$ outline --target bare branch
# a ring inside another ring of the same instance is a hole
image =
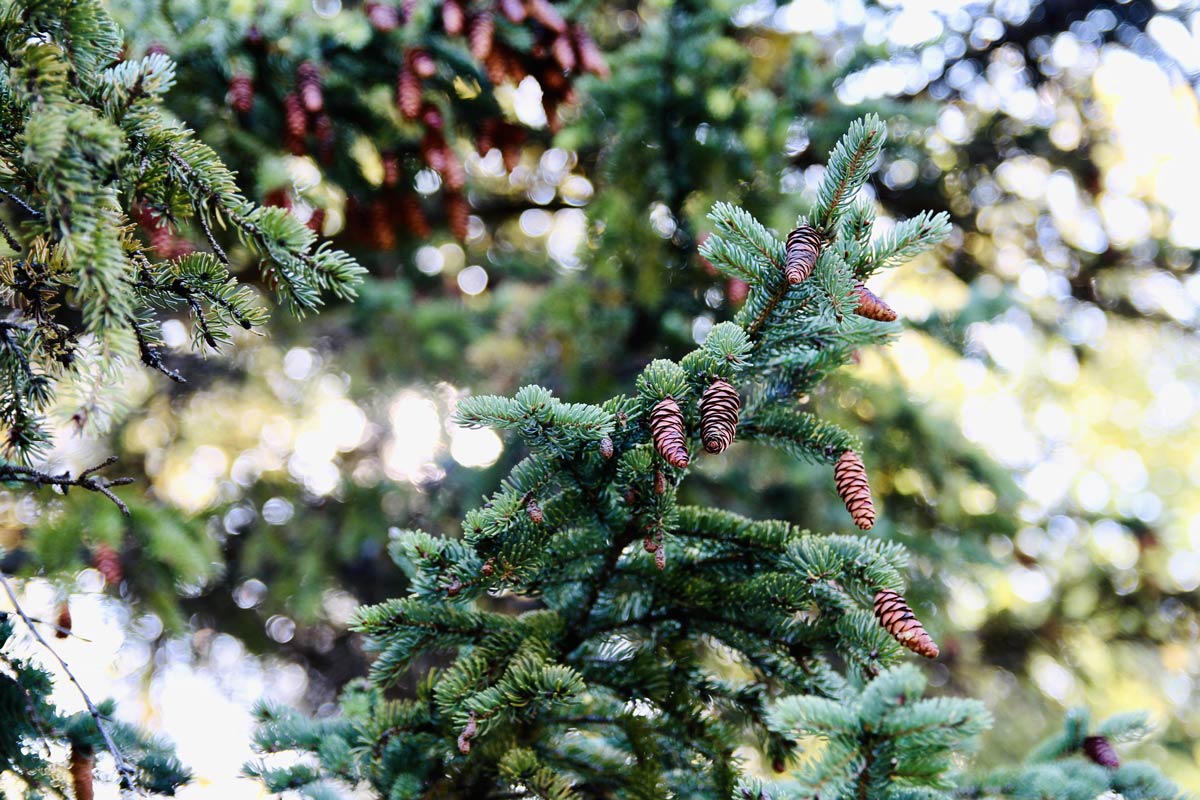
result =
[[[39,487],[45,485],[57,486],[66,494],[70,487],[74,486],[101,494],[111,500],[127,517],[130,513],[128,506],[110,490],[110,488],[135,483],[135,478],[126,477],[109,479],[91,474],[117,462],[117,456],[111,456],[103,462],[81,472],[79,476],[72,478],[69,471],[55,475],[31,468],[9,463],[0,464],[0,482],[20,482],[33,484]]]

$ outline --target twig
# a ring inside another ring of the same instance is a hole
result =
[[[127,505],[111,491],[110,487],[126,485],[134,483],[136,479],[129,477],[109,479],[91,474],[113,464],[118,460],[117,456],[111,456],[104,461],[83,471],[77,477],[72,478],[69,471],[58,475],[54,475],[31,468],[13,464],[0,464],[0,482],[11,481],[35,484],[36,486],[51,485],[60,487],[65,495],[71,486],[75,486],[104,495],[114,503],[127,516],[131,515]]]
[[[57,661],[69,679],[77,688],[105,743],[106,747],[113,757],[118,771],[122,778],[122,782],[128,788],[135,787],[137,773],[133,766],[124,758],[103,721],[103,716],[83,687],[74,675],[65,661],[57,652],[38,632],[32,620],[24,611],[6,578],[0,573],[0,582],[15,610],[25,623],[34,639],[44,647]]]
[[[186,379],[179,372],[168,367],[163,360],[161,351],[153,347],[146,338],[136,320],[131,317],[128,320],[135,334],[139,349],[139,353],[143,364],[166,375],[171,380],[178,383],[186,383]]]
[[[0,193],[31,215],[37,218],[44,218],[43,213],[35,209],[25,201],[12,192],[0,187]]]
[[[197,220],[205,235],[214,253],[223,264],[227,266],[230,264],[228,256],[218,243],[209,225],[203,215],[203,210],[197,203],[196,207],[197,215]]]
[[[0,219],[0,236],[2,236],[11,249],[17,252],[21,252],[22,248],[20,244],[16,239],[6,224]]]

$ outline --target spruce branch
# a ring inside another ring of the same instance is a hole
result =
[[[125,516],[130,516],[130,511],[127,505],[111,491],[111,487],[133,484],[136,479],[129,477],[110,479],[92,474],[117,462],[118,457],[114,455],[100,463],[82,471],[78,476],[72,478],[69,471],[54,475],[28,467],[9,463],[0,464],[0,482],[15,482],[31,484],[39,488],[46,485],[58,486],[65,495],[71,487],[77,487],[104,495],[116,505]]]
[[[118,772],[121,776],[123,790],[138,787],[136,768],[126,760],[121,751],[117,746],[100,711],[60,654],[44,639],[38,631],[33,620],[25,612],[5,576],[0,573],[0,581],[15,611],[25,623],[31,635],[58,663],[68,678],[75,686],[83,700],[88,711],[103,739],[106,747],[113,758]],[[113,499],[120,505],[120,501]]]

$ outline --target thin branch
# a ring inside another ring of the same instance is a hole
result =
[[[171,380],[178,383],[186,383],[186,379],[177,371],[167,367],[163,360],[161,351],[153,347],[146,338],[136,320],[129,318],[131,326],[135,333],[139,349],[140,356],[143,364],[166,375]]]
[[[6,224],[0,219],[0,236],[2,236],[10,248],[17,252],[22,252],[22,247]]]
[[[197,204],[196,208],[197,214],[197,219],[214,253],[217,257],[224,265],[229,266],[230,262],[228,256],[218,243],[209,225],[205,219],[203,213],[203,209]]]
[[[38,632],[32,620],[24,611],[6,578],[0,573],[0,582],[15,610],[25,623],[34,639],[44,647],[57,661],[69,679],[77,688],[105,743],[106,747],[113,757],[118,771],[122,777],[122,782],[127,788],[136,786],[136,770],[124,757],[117,746],[104,722],[103,716],[65,661],[58,653]]]
[[[33,207],[21,198],[12,192],[0,187],[0,193],[6,197],[12,202],[20,207],[28,213],[36,218],[43,218],[44,214]]]
[[[34,484],[39,487],[45,485],[59,486],[65,495],[72,486],[99,493],[111,500],[127,517],[131,514],[127,505],[111,491],[110,487],[128,485],[135,482],[135,478],[127,477],[109,479],[91,474],[117,462],[117,456],[111,456],[99,464],[85,470],[73,479],[68,471],[55,476],[32,468],[9,463],[0,464],[0,482],[21,482]]]

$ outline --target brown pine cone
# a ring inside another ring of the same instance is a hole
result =
[[[475,137],[475,144],[477,152],[481,157],[486,156],[495,145],[501,120],[495,117],[490,117],[483,120],[480,124]]]
[[[324,103],[319,67],[313,61],[305,61],[298,66],[297,73],[297,90],[305,110],[310,114],[318,114],[323,111]]]
[[[684,418],[677,402],[670,396],[659,401],[651,411],[649,425],[656,450],[668,463],[677,468],[684,468],[688,466],[689,458]]]
[[[1088,758],[1095,763],[1101,766],[1114,769],[1120,766],[1119,758],[1111,742],[1105,736],[1094,735],[1086,737],[1083,742],[1083,749]]]
[[[386,33],[396,29],[401,22],[399,9],[389,4],[378,2],[367,2],[364,6],[369,23],[379,32]]]
[[[427,216],[418,198],[413,193],[403,193],[395,201],[395,206],[405,226],[416,237],[420,239],[428,239],[432,234],[432,229]]]
[[[574,42],[580,66],[583,70],[604,79],[610,78],[611,72],[599,47],[584,27],[577,25],[572,27],[571,32]]]
[[[96,545],[93,551],[93,565],[101,574],[109,584],[116,586],[120,584],[123,579],[123,570],[119,554],[112,548],[105,544],[101,543]]]
[[[527,12],[521,0],[498,0],[497,5],[499,9],[510,22],[518,24],[526,20]]]
[[[868,530],[872,529],[875,519],[875,512],[865,467],[860,457],[853,450],[846,450],[840,456],[834,467],[834,475],[837,491],[859,529]]]
[[[375,199],[368,208],[370,231],[373,247],[382,251],[389,251],[394,249],[396,245],[395,231],[389,220],[388,206],[383,200]]]
[[[422,96],[421,82],[407,61],[400,69],[397,75],[396,92],[396,98],[397,106],[406,119],[416,119],[420,113]]]
[[[614,445],[613,441],[610,437],[606,436],[599,441],[599,448],[601,456],[605,459],[611,459],[614,453]]]
[[[555,60],[565,73],[573,71],[576,65],[576,57],[571,38],[567,35],[558,35],[551,43],[551,54]]]
[[[442,22],[445,33],[450,36],[457,36],[463,34],[465,19],[465,12],[462,3],[457,0],[444,0],[442,6]]]
[[[508,78],[508,61],[502,47],[498,45],[494,45],[491,51],[484,61],[485,71],[489,81],[494,86],[498,86],[504,83]]]
[[[401,173],[401,163],[398,155],[395,151],[389,150],[381,153],[381,158],[383,169],[383,186],[391,188],[399,184]]]
[[[443,148],[442,158],[443,168],[441,172],[446,187],[455,191],[460,191],[464,189],[466,184],[466,172],[462,162],[448,143]]]
[[[467,723],[457,739],[457,745],[460,752],[465,755],[469,753],[471,749],[471,742],[477,732],[477,724],[474,712],[471,712]]]
[[[734,441],[740,410],[740,398],[735,388],[728,382],[722,379],[718,379],[705,389],[699,404],[701,419],[701,437],[704,448],[708,453],[717,454],[726,449]]]
[[[819,233],[811,226],[803,225],[791,231],[787,238],[786,255],[783,274],[790,285],[797,285],[809,278],[815,268],[822,242]]]
[[[898,641],[905,647],[918,654],[928,658],[937,658],[939,649],[900,594],[892,590],[882,589],[874,597],[874,613],[882,626]]]
[[[304,155],[306,151],[305,142],[305,137],[307,133],[307,117],[300,99],[296,94],[290,93],[283,99],[285,130],[285,147],[294,155]]]
[[[72,628],[72,618],[68,602],[63,602],[60,606],[56,621],[56,626],[55,637],[59,639],[66,639],[70,635]]]
[[[861,282],[856,282],[854,289],[859,298],[855,313],[859,315],[873,320],[885,322],[896,321],[897,313]]]
[[[534,499],[530,499],[527,503],[526,508],[526,512],[530,520],[536,524],[540,524],[544,522],[544,513],[541,507]]]
[[[94,757],[90,749],[72,744],[69,763],[69,770],[72,780],[72,786],[75,800],[94,800]]]
[[[469,47],[473,57],[480,61],[485,61],[490,54],[494,43],[495,21],[491,13],[485,11],[475,15],[471,20],[468,29]]]
[[[506,171],[511,172],[521,163],[522,148],[526,135],[525,131],[517,125],[505,122],[500,129],[498,143],[501,150],[502,158]]]
[[[420,143],[419,147],[422,157],[428,166],[436,172],[441,173],[445,170],[447,147],[444,137],[437,130],[427,129]]]
[[[544,26],[558,35],[566,32],[567,26],[565,21],[559,12],[549,0],[525,0],[525,7],[529,15]]]
[[[407,58],[411,67],[418,78],[423,80],[433,77],[436,73],[437,66],[435,61],[428,51],[421,49],[414,49],[409,52]]]
[[[239,73],[231,79],[228,95],[229,106],[237,113],[243,115],[249,114],[253,108],[255,97],[255,93],[251,77],[243,73]]]
[[[447,191],[443,199],[447,220],[447,225],[453,236],[460,241],[465,241],[469,233],[469,225],[470,207],[466,198],[462,193],[454,191]]]

